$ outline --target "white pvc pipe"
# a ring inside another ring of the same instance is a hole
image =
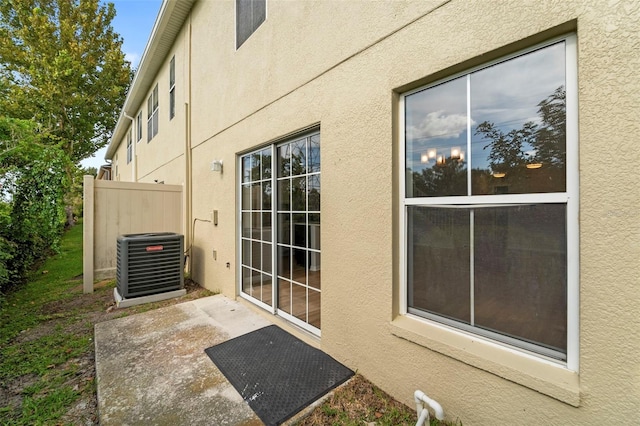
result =
[[[429,424],[429,411],[425,408],[424,408],[419,415],[416,425],[417,426],[421,426],[425,424],[425,423]]]
[[[444,420],[444,412],[441,405],[437,402],[429,397],[420,390],[416,390],[414,394],[414,398],[416,403],[416,407],[418,418],[416,426],[422,426],[425,422],[429,420],[429,413],[428,409],[424,407],[423,403],[427,404],[431,408],[434,410],[435,415],[438,420]]]

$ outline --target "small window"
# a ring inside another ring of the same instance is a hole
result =
[[[132,150],[133,152],[132,145],[132,133],[131,129],[128,133],[127,138],[127,164],[129,164],[132,160]]]
[[[266,0],[236,0],[236,48],[239,48],[256,30],[266,19]]]
[[[158,101],[158,85],[156,84],[151,95],[149,96],[148,100],[147,109],[148,113],[147,122],[147,143],[158,133],[158,112],[159,108]]]
[[[171,58],[170,65],[169,88],[169,114],[170,121],[175,115],[175,56]]]
[[[403,205],[404,267],[407,312],[552,358],[567,360],[569,332],[576,329],[577,318],[568,316],[568,306],[577,306],[578,300],[568,300],[568,294],[575,294],[577,249],[568,241],[575,241],[577,217],[577,183],[577,118],[576,107],[567,100],[577,99],[573,73],[573,36],[515,55],[461,75],[406,94],[401,97],[404,129]]]
[[[136,141],[139,142],[142,138],[142,130],[143,126],[142,119],[142,112],[141,110],[138,114],[137,119],[137,137]]]

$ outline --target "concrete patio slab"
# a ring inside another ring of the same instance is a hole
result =
[[[101,426],[119,425],[262,425],[260,420],[204,352],[205,348],[271,324],[271,322],[242,303],[217,295],[106,322],[95,325],[95,335],[98,406]]]

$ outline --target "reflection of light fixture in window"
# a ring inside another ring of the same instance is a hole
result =
[[[430,149],[427,151],[428,159],[432,159],[436,158],[436,150],[434,149]]]
[[[538,169],[542,167],[542,164],[540,163],[531,163],[526,165],[526,168],[531,169]]]
[[[427,163],[429,161],[428,154],[424,153],[421,156],[421,162],[423,163]]]
[[[451,150],[451,158],[455,160],[459,160],[461,157],[461,151],[459,147],[452,147]]]
[[[439,155],[437,158],[436,163],[438,165],[444,165],[445,163],[445,159],[443,155]]]
[[[494,172],[493,175],[493,177],[497,178],[501,178],[505,177],[506,174],[502,172]]]

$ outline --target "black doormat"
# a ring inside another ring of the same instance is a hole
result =
[[[312,347],[276,326],[271,325],[205,349],[206,353],[259,417],[267,426],[280,424],[285,421],[335,387],[343,383],[353,375],[352,371],[321,351]]]

